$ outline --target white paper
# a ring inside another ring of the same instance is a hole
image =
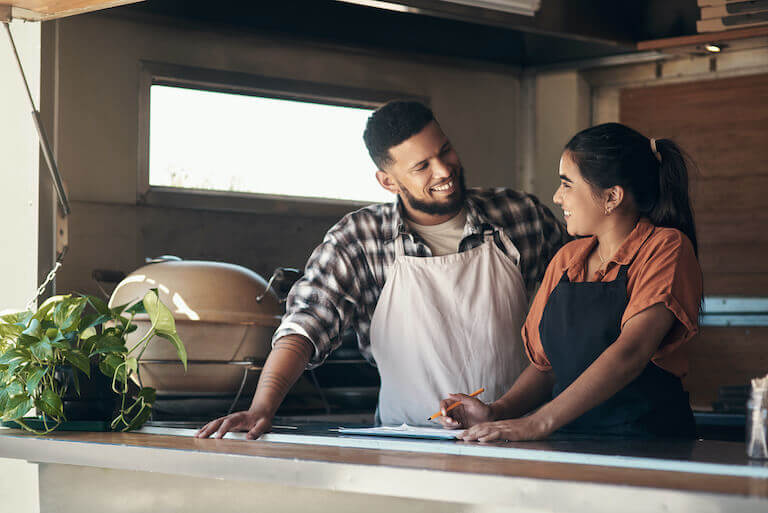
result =
[[[355,435],[387,436],[417,438],[440,439],[456,439],[459,434],[465,430],[457,429],[453,430],[449,429],[411,426],[406,424],[398,426],[384,426],[369,428],[352,428],[340,427],[338,432],[342,434]]]

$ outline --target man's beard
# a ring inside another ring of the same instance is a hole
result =
[[[458,212],[464,203],[466,195],[466,189],[464,176],[462,167],[454,180],[456,181],[456,188],[454,193],[448,202],[428,202],[417,199],[404,187],[400,184],[400,191],[404,196],[410,206],[415,210],[431,215],[443,215]]]

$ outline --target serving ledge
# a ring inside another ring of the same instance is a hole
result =
[[[650,441],[611,439],[557,439],[541,442],[486,444],[341,436],[324,426],[291,426],[254,441],[236,439],[206,440],[192,438],[193,431],[153,427],[142,433],[60,433],[39,437],[11,429],[0,430],[0,458],[22,459],[39,464],[40,513],[65,513],[100,509],[115,512],[154,511],[174,512],[247,511],[324,511],[345,512],[438,511],[442,512],[551,511],[629,512],[694,511],[698,513],[729,511],[768,512],[768,464],[747,460],[741,443],[713,441]]]

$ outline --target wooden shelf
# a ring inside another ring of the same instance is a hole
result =
[[[30,21],[43,21],[95,11],[138,2],[142,0],[42,0],[0,0],[0,21],[8,21],[12,19],[20,19]]]
[[[746,39],[755,38],[768,37],[768,26],[763,26],[759,27],[745,28],[718,32],[705,33],[688,36],[642,41],[637,43],[637,50],[659,50],[698,46],[709,43],[714,43]]]

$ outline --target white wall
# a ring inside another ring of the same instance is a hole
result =
[[[38,214],[38,144],[36,132],[30,115],[31,111],[4,27],[0,27],[0,127],[0,241],[0,310],[21,310],[36,289],[37,271]],[[39,512],[37,489],[37,466],[23,461],[0,459],[0,495],[3,511],[15,511],[21,513]],[[40,25],[15,22],[10,25],[35,99],[39,98],[40,56]]]
[[[7,309],[21,310],[36,288],[38,223],[38,140],[23,82],[18,70],[5,29],[1,27],[0,37],[0,230],[3,250],[0,254],[0,310]],[[24,66],[34,99],[38,102],[40,85],[40,25],[14,22],[10,27]]]
[[[559,160],[565,145],[577,132],[590,126],[590,91],[589,86],[577,70],[541,73],[536,78],[536,99],[535,146],[530,150],[534,152],[534,174],[531,181],[532,191],[536,195],[555,212],[559,213],[552,200],[553,195],[559,184],[558,172]]]

